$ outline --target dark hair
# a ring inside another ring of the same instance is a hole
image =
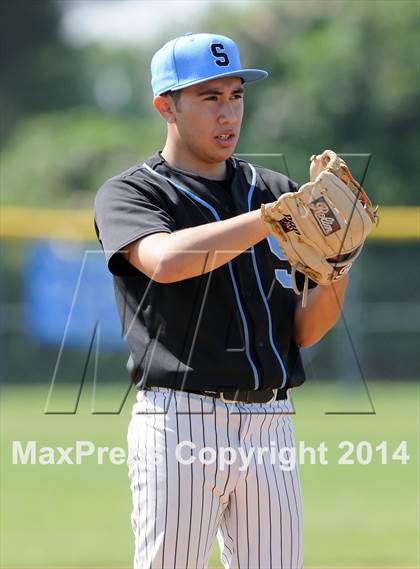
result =
[[[178,105],[182,92],[182,90],[177,90],[173,91],[167,91],[163,93],[162,92],[162,96],[171,96],[175,104],[176,109],[178,110]]]

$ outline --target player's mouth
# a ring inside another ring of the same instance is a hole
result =
[[[219,145],[225,148],[231,147],[235,145],[236,143],[236,136],[233,132],[229,132],[227,133],[223,133],[216,136],[215,139]]]

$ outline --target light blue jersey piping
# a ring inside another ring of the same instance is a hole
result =
[[[257,369],[251,357],[250,350],[248,326],[243,308],[239,297],[238,288],[233,270],[232,263],[228,262],[229,271],[235,295],[236,300],[239,310],[243,326],[245,342],[245,352],[253,372],[254,378],[255,389],[258,389],[259,385],[259,378]],[[187,189],[159,173],[155,171],[146,164],[145,163],[141,166],[146,168],[151,173],[169,182],[174,186],[205,207],[209,210],[217,221],[222,220],[213,206]]]
[[[268,332],[270,345],[281,367],[283,374],[283,379],[281,387],[282,389],[286,382],[287,376],[285,368],[281,357],[274,343],[272,332],[272,320],[269,305],[263,289],[258,269],[254,246],[252,246],[251,251],[253,266],[259,290],[262,299],[265,307],[268,319]],[[248,211],[251,211],[252,197],[254,192],[256,181],[256,172],[254,167],[248,163],[252,173],[252,179],[248,194]]]

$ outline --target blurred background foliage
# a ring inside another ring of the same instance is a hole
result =
[[[312,0],[308,2],[259,2],[242,5],[239,14],[235,3],[209,3],[207,12],[194,27],[194,31],[214,31],[232,36],[240,45],[243,65],[268,69],[271,78],[247,88],[245,117],[238,153],[283,153],[286,157],[290,175],[300,183],[307,181],[308,156],[329,146],[342,153],[371,153],[373,157],[366,184],[374,200],[382,204],[418,204],[419,151],[418,58],[419,3],[415,1],[344,1],[330,2]],[[145,158],[163,146],[165,128],[152,106],[149,70],[150,56],[167,40],[191,29],[191,25],[169,24],[150,43],[128,47],[97,42],[78,47],[67,42],[60,23],[70,3],[45,0],[34,2],[14,0],[2,4],[1,30],[4,47],[2,54],[1,130],[2,198],[4,203],[59,206],[90,206],[97,187],[108,177]]]

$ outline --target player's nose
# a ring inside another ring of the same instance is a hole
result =
[[[238,108],[231,103],[227,102],[221,107],[219,115],[219,122],[224,125],[228,124],[231,125],[236,124],[240,122],[241,114]]]

